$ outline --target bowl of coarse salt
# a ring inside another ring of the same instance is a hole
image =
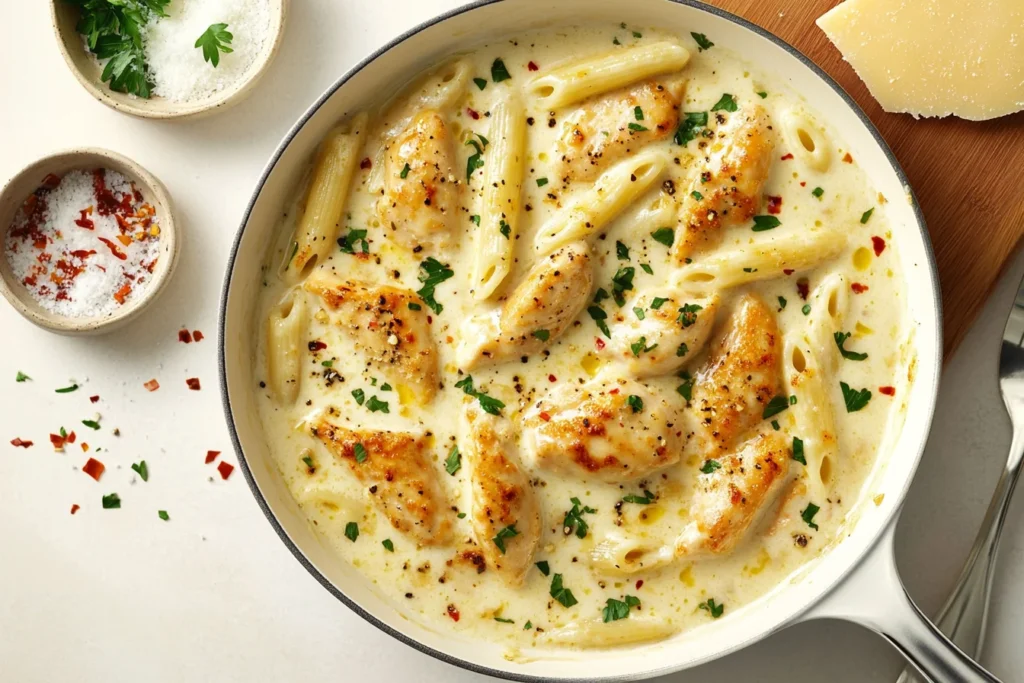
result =
[[[98,334],[111,331],[139,315],[165,288],[176,264],[179,246],[167,191],[154,176],[134,162],[118,154],[100,149],[84,149],[61,152],[39,160],[19,172],[0,192],[0,228],[3,256],[0,260],[0,292],[17,311],[34,324],[61,334]]]
[[[161,119],[195,117],[222,110],[244,99],[267,70],[280,45],[285,21],[287,0],[90,0],[50,0],[52,21],[64,59],[81,84],[99,101],[121,112],[140,117]]]

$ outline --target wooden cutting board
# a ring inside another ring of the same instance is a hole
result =
[[[944,353],[947,360],[964,336],[1024,235],[1024,112],[986,122],[972,122],[950,117],[943,119],[915,119],[910,115],[885,113],[850,66],[814,22],[820,16],[838,4],[840,0],[708,0],[713,4],[754,22],[793,45],[829,73],[859,104],[878,128],[904,168],[923,209],[936,253],[942,293],[944,326]]]

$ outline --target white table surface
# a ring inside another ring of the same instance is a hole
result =
[[[156,173],[171,190],[185,235],[179,270],[157,308],[120,333],[96,339],[66,339],[38,330],[0,303],[0,680],[18,682],[374,680],[452,683],[483,679],[405,647],[369,625],[335,600],[304,571],[273,533],[238,471],[226,482],[202,461],[208,449],[220,450],[234,463],[217,390],[215,341],[218,297],[229,246],[259,171],[285,131],[315,97],[354,63],[397,33],[460,3],[456,0],[294,0],[280,56],[253,96],[230,113],[192,123],[144,122],[120,115],[94,101],[69,74],[56,45],[45,0],[5,1],[0,30],[0,180],[42,155],[61,148],[96,144],[126,154]],[[1024,263],[1018,258],[944,375],[935,430],[900,523],[898,561],[910,591],[927,612],[938,608],[960,569],[1004,459],[1010,433],[995,383],[998,339]],[[664,681],[864,682],[892,680],[902,663],[879,638],[845,623],[821,622],[791,628],[746,651]],[[982,660],[999,676],[1017,681],[1024,666],[1024,500],[1009,515],[995,586],[989,645]],[[87,457],[74,447],[55,455],[46,436],[63,425],[105,451],[106,474],[98,484],[79,470]],[[176,340],[180,326],[203,330],[207,340],[184,346]],[[129,466],[143,457],[149,465],[150,482],[139,482]],[[122,510],[101,510],[101,495],[119,492]],[[97,433],[79,424],[99,410],[104,428]],[[76,394],[54,394],[71,379],[84,385]],[[27,451],[7,444],[14,436],[36,441]],[[200,376],[202,392],[187,391],[184,379]],[[151,394],[141,384],[155,376],[162,388]],[[14,383],[18,369],[32,376],[32,382]],[[157,519],[158,508],[170,511],[170,523]],[[83,507],[74,517],[68,513],[73,502]]]

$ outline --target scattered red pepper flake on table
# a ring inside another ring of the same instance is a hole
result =
[[[767,210],[769,214],[777,215],[780,214],[783,201],[782,196],[767,196]]]
[[[195,342],[201,342],[204,338],[203,333],[199,330],[194,330],[192,333]]]
[[[80,446],[83,452],[88,452],[89,448],[90,448],[88,443],[84,442],[83,441],[80,445]]]
[[[72,431],[71,432],[67,434],[66,441],[68,443],[75,443],[77,437],[76,436],[76,432]]]
[[[234,466],[224,461],[222,461],[218,464],[217,469],[221,476],[223,480],[227,480],[233,471]]]
[[[895,388],[892,386],[883,386],[879,388],[879,393],[889,396],[895,396]]]
[[[206,455],[205,464],[209,464],[215,461],[218,456],[220,455],[220,451],[209,450]]]
[[[33,446],[33,442],[29,440],[23,440],[20,438],[14,438],[10,443],[15,447],[19,447],[28,448]]]
[[[851,289],[854,293],[859,294],[864,293],[862,292],[868,291],[869,287],[861,283],[855,282],[851,284]]]
[[[876,236],[872,236],[872,243],[874,252],[876,256],[880,256],[886,247],[886,242],[882,237]]]
[[[105,470],[105,466],[99,461],[93,458],[89,458],[82,471],[91,477],[96,481],[99,481]]]
[[[80,508],[81,507],[77,504],[73,504],[71,507],[70,514],[74,515]]]
[[[156,379],[152,379],[146,382],[142,385],[150,392],[156,391],[160,385]]]
[[[194,391],[198,391],[201,389],[200,382],[199,378],[187,378],[186,382],[189,389]]]
[[[787,153],[787,154],[781,157],[780,156],[780,160],[789,160],[794,158],[794,155],[791,153]]]
[[[186,329],[181,329],[178,333],[178,341],[187,344],[192,342],[193,340],[191,333]]]
[[[53,434],[52,432],[49,436],[50,441],[53,446],[55,451],[62,451],[64,447],[67,438],[59,434]]]
[[[92,403],[96,403],[100,400],[100,396],[99,395],[96,395],[89,397],[90,402]]]

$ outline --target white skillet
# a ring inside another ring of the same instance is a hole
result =
[[[253,381],[254,314],[266,249],[316,145],[332,125],[346,114],[372,105],[387,90],[450,54],[495,37],[548,27],[569,27],[585,22],[621,22],[625,10],[621,0],[484,0],[443,15],[406,33],[349,71],[309,109],[286,136],[264,171],[233,246],[224,285],[220,323],[220,371],[225,411],[240,463],[255,497],[283,541],[303,566],[332,594],[377,627],[425,653],[467,669],[516,680],[633,680],[665,674],[701,664],[753,643],[790,624],[820,618],[851,620],[880,634],[906,656],[930,681],[971,683],[996,680],[961,653],[928,622],[908,597],[895,570],[892,537],[898,514],[926,442],[936,398],[941,361],[940,295],[932,250],[921,213],[898,163],[867,117],[831,78],[788,44],[744,20],[693,0],[629,0],[628,19],[635,26],[656,26],[685,37],[692,31],[704,33],[761,69],[783,79],[837,129],[874,186],[890,199],[887,212],[905,271],[908,309],[918,356],[908,394],[905,427],[872,473],[871,491],[885,494],[879,505],[864,500],[852,531],[784,586],[723,618],[659,643],[603,651],[565,652],[552,658],[521,662],[506,661],[503,646],[432,630],[401,613],[402,608],[377,595],[369,582],[318,539],[286,488],[266,444],[256,409]]]

